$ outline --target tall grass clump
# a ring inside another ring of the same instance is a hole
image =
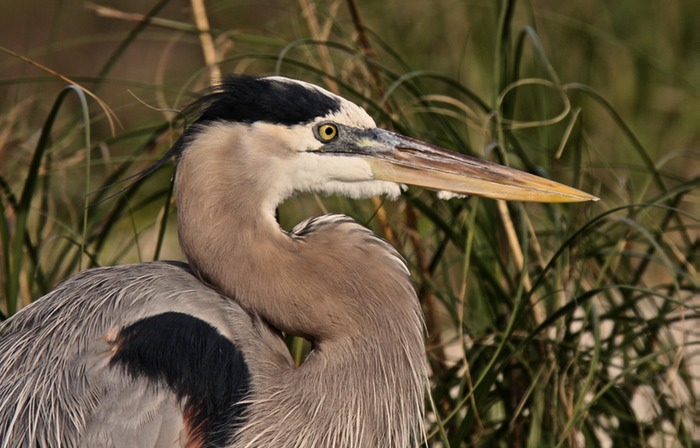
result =
[[[433,193],[412,189],[397,203],[303,196],[286,202],[278,211],[282,226],[288,229],[307,216],[329,211],[349,214],[397,246],[409,261],[426,317],[431,387],[427,408],[429,447],[698,446],[700,434],[697,394],[699,371],[698,201],[700,145],[697,132],[699,56],[688,49],[696,40],[690,4],[678,2],[661,16],[677,26],[660,27],[653,44],[629,30],[647,29],[652,16],[625,14],[637,3],[626,1],[603,9],[604,2],[592,2],[610,19],[608,24],[593,14],[584,0],[557,7],[527,2],[442,1],[433,5],[350,1],[308,2],[257,13],[254,7],[211,2],[183,14],[181,1],[161,1],[140,15],[92,5],[85,15],[122,28],[21,53],[2,47],[15,71],[0,78],[0,88],[7,90],[0,125],[0,226],[2,317],[9,316],[75,272],[93,266],[180,257],[174,230],[171,171],[167,166],[144,179],[129,177],[149,167],[176,139],[184,125],[176,112],[199,90],[228,72],[279,74],[313,81],[364,106],[380,125],[452,149],[523,169],[576,187],[602,198],[595,204],[518,204],[475,198],[439,200]],[[103,42],[100,67],[53,70],[36,62],[94,42]],[[289,338],[291,351],[300,363],[308,347],[301,340]],[[663,61],[644,48],[672,55]],[[139,54],[150,50],[157,56],[150,61]],[[671,80],[660,90],[656,76]],[[101,107],[91,94],[113,108]]]

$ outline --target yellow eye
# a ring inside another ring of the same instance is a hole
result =
[[[336,138],[338,134],[338,129],[336,125],[329,123],[321,124],[317,129],[319,137],[323,142],[329,142]]]

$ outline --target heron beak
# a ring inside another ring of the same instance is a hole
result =
[[[359,151],[369,164],[376,179],[419,186],[430,189],[468,195],[474,195],[497,199],[533,202],[569,202],[598,201],[597,197],[559,183],[504,166],[451,151],[385,130],[373,129],[370,135],[366,134],[359,137],[356,141]]]

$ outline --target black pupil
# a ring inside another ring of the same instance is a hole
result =
[[[332,127],[328,126],[329,127],[326,127],[324,131],[326,135],[327,136],[331,136],[333,133],[333,131]]]

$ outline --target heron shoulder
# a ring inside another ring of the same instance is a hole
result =
[[[241,350],[214,327],[203,320],[183,312],[166,312],[142,319],[121,329],[114,342],[113,353],[109,362],[111,368],[121,368],[133,381],[145,380],[149,384],[162,387],[162,393],[174,395],[182,410],[184,432],[190,442],[195,440],[203,445],[223,446],[232,442],[237,427],[244,422],[247,406],[242,400],[250,393],[251,385],[250,372]]]
[[[5,322],[0,331],[0,444],[21,444],[28,440],[40,441],[42,446],[77,446],[79,438],[87,437],[98,446],[119,436],[119,432],[138,434],[163,432],[164,428],[179,431],[188,423],[209,430],[219,439],[229,437],[234,431],[217,432],[217,419],[213,418],[205,425],[200,425],[204,411],[220,409],[222,417],[249,392],[251,372],[262,370],[262,362],[289,369],[292,359],[278,335],[257,318],[198,280],[184,263],[153,262],[88,270],[73,277]],[[58,401],[47,397],[62,397]]]

